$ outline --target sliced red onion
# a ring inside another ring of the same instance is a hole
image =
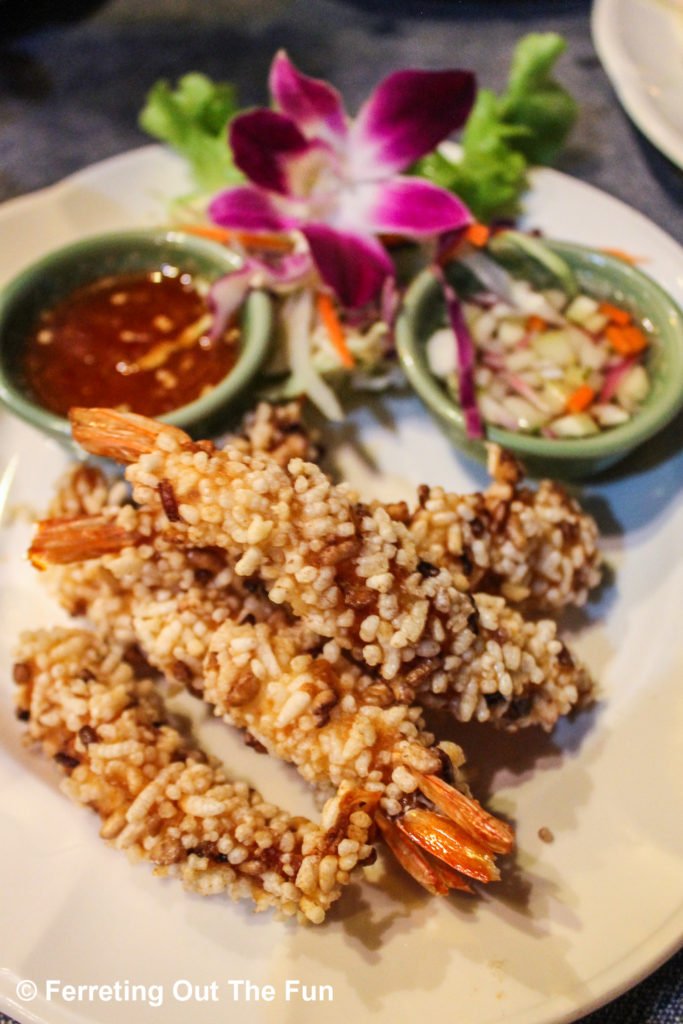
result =
[[[516,391],[519,395],[523,397],[532,405],[544,414],[549,415],[549,409],[532,386],[517,375],[506,370],[502,375],[504,380],[512,390]]]
[[[505,367],[505,363],[502,356],[499,353],[490,351],[484,351],[482,358],[483,364],[493,371],[498,372],[502,371]]]
[[[607,402],[613,397],[623,376],[632,368],[638,360],[638,355],[626,358],[607,370],[602,388],[599,395],[598,401],[602,403]]]

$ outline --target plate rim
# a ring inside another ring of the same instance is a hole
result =
[[[628,58],[619,42],[619,9],[625,0],[594,0],[591,16],[591,32],[597,54],[622,106],[639,131],[647,138],[650,143],[677,166],[683,170],[683,132],[671,135],[671,127],[666,117],[661,114],[656,103],[639,88],[634,77],[625,72],[624,65]],[[661,2],[652,2],[653,13],[665,23],[670,22],[674,32],[680,31],[674,22],[677,12],[669,9]],[[683,88],[683,63],[680,82]]]

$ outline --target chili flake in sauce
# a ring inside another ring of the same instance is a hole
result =
[[[233,327],[216,340],[210,337],[212,316],[198,284],[191,275],[174,266],[167,265],[150,272],[105,277],[76,289],[58,304],[42,313],[26,343],[23,362],[24,379],[37,400],[47,409],[64,417],[72,406],[106,406],[156,417],[201,397],[231,371],[237,359],[239,331]]]

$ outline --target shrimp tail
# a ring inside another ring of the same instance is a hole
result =
[[[447,867],[481,882],[499,881],[500,873],[494,861],[491,850],[476,841],[455,823],[445,816],[431,810],[414,806],[395,819],[396,826],[408,840],[445,863]]]
[[[423,773],[413,769],[420,793],[432,806],[412,805],[393,818],[383,817],[376,820],[388,844],[403,867],[430,892],[442,894],[452,888],[470,890],[462,875],[481,882],[497,881],[501,876],[495,861],[495,854],[509,854],[514,848],[514,832],[507,824],[485,811],[477,801],[461,792],[436,775]]]
[[[476,799],[466,796],[462,792],[446,783],[436,775],[419,774],[419,787],[421,792],[444,814],[474,839],[482,843],[495,853],[508,854],[513,850],[515,842],[514,832],[508,825],[485,810]]]
[[[402,868],[429,892],[433,895],[446,895],[452,888],[471,893],[471,888],[465,879],[454,871],[450,871],[447,865],[427,858],[418,844],[401,830],[394,819],[389,818],[378,810],[375,814],[375,820],[387,845]]]
[[[28,550],[28,556],[35,569],[44,570],[50,565],[65,564],[97,558],[103,555],[116,553],[125,547],[134,544],[137,539],[136,535],[122,527],[114,520],[104,515],[88,515],[74,518],[52,518],[37,522],[32,542]]]
[[[163,433],[171,435],[179,446],[191,444],[189,436],[177,428],[137,414],[119,412],[112,409],[74,407],[68,411],[74,440],[90,453],[111,458],[122,463],[131,463],[153,450],[159,437]]]

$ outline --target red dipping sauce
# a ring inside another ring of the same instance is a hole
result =
[[[156,271],[106,277],[77,289],[52,308],[42,314],[25,344],[22,371],[29,389],[40,405],[64,417],[71,406],[103,406],[153,416],[163,415],[202,396],[231,371],[238,357],[239,331],[234,326],[218,339],[209,338],[212,318],[205,298],[192,276],[166,264]]]

